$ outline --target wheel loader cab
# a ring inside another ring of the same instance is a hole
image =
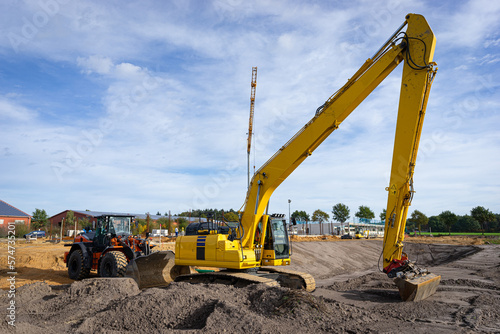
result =
[[[107,229],[104,228],[103,224],[103,220],[99,216],[97,223],[96,233],[95,233],[93,241],[94,245],[94,248],[99,251],[100,251],[104,248],[105,248],[108,243],[107,240],[112,236],[108,235]]]
[[[118,235],[122,236],[123,235],[129,235],[131,234],[130,230],[131,221],[131,217],[127,216],[112,216],[110,217],[106,217],[106,225],[109,233],[110,233],[114,236]]]
[[[132,216],[114,216],[104,215],[97,218],[97,227],[95,235],[93,240],[95,247],[100,248],[104,248],[109,246],[109,242],[111,238],[115,238],[117,236],[127,236],[131,234],[130,230],[131,226]]]

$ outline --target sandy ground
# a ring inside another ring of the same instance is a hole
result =
[[[14,254],[16,265],[16,286],[19,287],[26,284],[43,281],[50,285],[72,284],[73,280],[69,279],[66,266],[64,262],[64,252],[69,251],[69,247],[65,247],[64,244],[56,244],[48,242],[42,239],[36,241],[26,242],[23,238],[17,241]],[[7,269],[8,259],[8,246],[6,240],[0,241],[0,278],[6,277],[9,270]],[[161,248],[157,245],[155,249],[166,250],[175,250],[175,243],[171,242],[162,242]],[[10,283],[5,279],[0,279],[0,289],[8,289]]]
[[[172,283],[169,287],[140,290],[131,279],[112,279],[92,278],[71,284],[62,260],[65,247],[41,242],[16,245],[16,332],[21,333],[83,333],[154,332],[213,333],[230,332],[299,333],[307,332],[394,333],[408,331],[422,333],[437,330],[446,333],[464,332],[500,333],[500,245],[482,245],[484,239],[439,237],[441,238],[407,238],[405,249],[412,259],[443,278],[435,295],[421,302],[402,303],[395,286],[377,267],[382,245],[381,240],[348,240],[309,238],[310,242],[293,242],[292,269],[308,272],[316,278],[317,288],[313,293],[255,285],[243,288],[220,285],[191,285],[187,283]],[[6,244],[0,244],[1,288],[8,289],[6,270]],[[0,290],[0,309],[4,310],[7,321],[8,292]],[[5,321],[0,323],[0,332],[13,331]],[[163,245],[162,249],[173,249],[173,243]]]

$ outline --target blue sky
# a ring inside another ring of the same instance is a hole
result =
[[[411,209],[434,215],[446,210],[465,215],[478,204],[500,214],[500,140],[499,123],[500,2],[484,0],[470,1],[271,1],[216,0],[212,1],[147,1],[5,0],[0,5],[0,121],[2,132],[0,144],[0,198],[29,214],[40,207],[52,215],[67,209],[134,212],[178,212],[198,208],[241,208],[246,194],[246,141],[248,125],[251,67],[258,66],[252,162],[259,167],[314,115],[315,110],[358,69],[402,23],[407,12],[423,14],[438,37],[434,59],[440,67],[430,95],[414,180],[416,192]],[[401,72],[398,68],[358,108],[276,191],[271,199],[271,212],[288,213],[288,199],[292,199],[291,209],[312,213],[316,208],[328,212],[339,201],[350,206],[352,216],[360,205],[367,205],[378,215],[385,206]]]

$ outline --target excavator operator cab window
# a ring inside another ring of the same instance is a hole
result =
[[[262,231],[262,222],[259,222],[259,223],[256,229],[254,241],[254,244],[259,244],[261,243]]]
[[[268,233],[266,233],[266,237],[264,247],[264,249],[270,249],[274,250],[276,259],[285,258],[289,258],[289,240],[287,231],[286,226],[286,220],[280,219],[270,219],[270,221],[268,224]]]

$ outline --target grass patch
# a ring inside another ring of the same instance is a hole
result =
[[[483,236],[482,232],[453,232],[452,231],[451,236]],[[484,236],[495,237],[500,237],[500,232],[487,232],[489,233],[485,233],[484,232]],[[433,237],[434,236],[448,236],[451,235],[447,232],[432,232]],[[422,237],[423,236],[428,236],[432,233],[428,232],[421,232]],[[413,233],[410,234],[413,236]],[[417,235],[418,237],[418,233],[417,231]]]

